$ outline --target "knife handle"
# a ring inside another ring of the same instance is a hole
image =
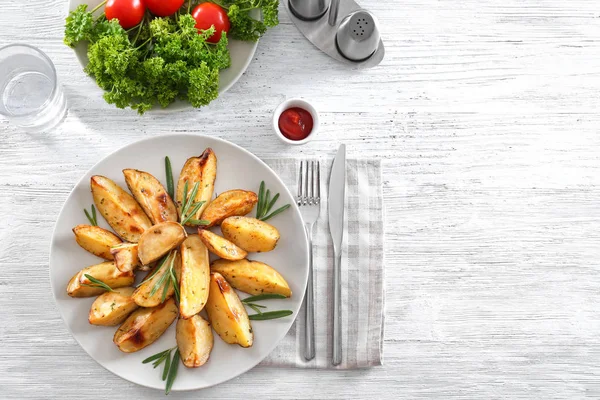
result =
[[[305,227],[309,243],[309,270],[308,281],[305,296],[305,351],[304,356],[307,361],[311,360],[315,357],[316,351],[315,352],[314,309],[314,299],[313,276],[313,256],[312,233],[312,225],[306,225]]]
[[[333,311],[333,350],[332,365],[339,365],[342,361],[342,344],[341,327],[342,323],[341,318],[341,251],[336,251],[334,259],[334,279],[333,288],[334,292]]]

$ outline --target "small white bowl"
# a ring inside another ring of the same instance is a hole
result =
[[[293,145],[299,145],[307,143],[317,135],[319,128],[319,115],[315,108],[308,102],[302,99],[296,98],[289,99],[280,104],[275,110],[273,116],[273,128],[279,139],[285,143]],[[279,128],[279,119],[282,113],[286,110],[294,107],[299,107],[309,112],[313,119],[313,126],[312,130],[307,137],[301,140],[292,140],[285,137]]]

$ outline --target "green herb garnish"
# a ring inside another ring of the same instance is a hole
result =
[[[170,286],[173,285],[175,292],[175,296],[177,301],[179,302],[179,283],[174,272],[174,263],[177,254],[177,250],[174,250],[169,253],[170,261],[168,265],[164,260],[152,274],[149,279],[153,277],[160,269],[167,268],[167,269],[154,285],[149,295],[152,296],[162,287],[161,302],[162,303],[166,300],[166,296]]]
[[[252,320],[265,320],[276,319],[288,316],[293,314],[294,313],[290,310],[282,310],[278,311],[264,312],[265,313],[260,312],[256,314],[249,315],[249,319]]]
[[[273,207],[281,194],[277,193],[271,200],[270,194],[271,196],[270,190],[266,189],[264,180],[262,181],[259,188],[256,218],[260,220],[265,221],[288,209],[290,207],[290,203],[285,205],[272,212],[270,212]]]
[[[183,190],[184,196],[182,204],[181,213],[181,225],[189,224],[197,226],[200,225],[208,225],[210,221],[202,220],[198,220],[193,218],[200,209],[205,202],[203,201],[196,202],[192,200],[196,197],[199,187],[199,182],[195,183],[191,191],[192,192],[188,192],[188,181],[186,181]]]
[[[279,294],[259,294],[261,295],[250,296],[240,301],[255,311],[257,314],[249,315],[249,319],[254,320],[264,320],[275,319],[285,317],[294,313],[290,310],[284,310],[265,312],[261,311],[267,307],[254,302],[258,301],[272,299],[284,299],[287,297]]]
[[[91,208],[91,215],[84,207],[84,212],[88,220],[92,226],[98,226],[97,220],[96,209],[94,205],[92,203]]]
[[[246,41],[256,41],[265,33],[268,28],[278,25],[278,12],[279,0],[213,0],[213,2],[218,4],[226,10],[231,24],[230,36],[233,38]],[[262,15],[262,21],[252,18],[249,13],[253,10],[260,10]]]
[[[268,294],[263,294],[247,297],[241,301],[245,303],[258,301],[270,299],[286,299],[287,297],[283,295],[279,294],[274,294],[266,293]]]
[[[111,287],[102,281],[98,279],[97,279],[92,276],[88,274],[84,274],[84,277],[88,279],[91,283],[89,284],[85,283],[81,283],[82,286],[101,288],[107,291],[111,292],[115,292]]]
[[[231,61],[228,45],[229,35],[223,32],[220,41],[214,44],[207,41],[215,32],[214,27],[199,32],[195,27],[196,21],[190,13],[192,5],[191,1],[172,16],[156,17],[147,12],[140,24],[125,31],[116,19],[108,21],[104,14],[98,15],[105,2],[90,11],[85,3],[70,12],[66,20],[64,43],[71,47],[86,41],[89,64],[84,69],[105,92],[104,99],[119,108],[129,107],[141,114],[156,106],[166,107],[177,99],[187,100],[193,107],[200,107],[208,104],[219,96],[219,71],[230,67]],[[230,34],[236,40],[256,41],[268,28],[278,24],[278,0],[221,0],[216,2],[227,11],[231,25]],[[262,21],[249,16],[254,9],[262,12]]]
[[[161,378],[164,382],[166,379],[165,394],[169,394],[177,374],[180,358],[180,354],[176,345],[175,347],[162,351],[151,356],[142,361],[143,365],[152,362],[153,368],[156,368],[164,362],[165,364]],[[175,353],[171,359],[171,354],[175,349]]]
[[[165,159],[166,180],[167,184],[167,191],[172,200],[174,197],[174,182],[172,168],[170,160],[168,156],[166,156]]]
[[[155,276],[169,258],[171,254],[170,252],[164,256],[163,257],[158,263],[158,267],[153,270],[151,274],[146,277],[138,286],[138,287],[150,280]]]

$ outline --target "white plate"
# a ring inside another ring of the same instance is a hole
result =
[[[251,254],[250,258],[265,262],[278,270],[287,280],[292,290],[292,298],[283,300],[269,300],[263,303],[271,310],[288,309],[295,311],[293,316],[274,320],[252,322],[255,338],[254,345],[247,349],[225,343],[215,334],[214,347],[208,363],[198,369],[189,369],[181,365],[172,390],[188,390],[208,387],[231,379],[254,367],[270,353],[289,330],[302,302],[308,275],[308,246],[300,213],[291,194],[275,173],[258,158],[242,148],[223,140],[199,135],[186,135],[182,134],[150,138],[128,145],[105,158],[87,172],[69,195],[59,215],[52,238],[50,257],[50,276],[53,293],[60,312],[70,331],[85,351],[102,366],[122,378],[141,385],[164,390],[164,383],[159,376],[162,368],[153,369],[150,364],[141,364],[142,360],[158,352],[175,346],[175,322],[155,343],[136,353],[126,354],[119,351],[112,340],[117,327],[105,327],[93,326],[88,323],[88,313],[94,298],[70,298],[66,292],[67,282],[78,270],[103,261],[77,246],[71,230],[75,225],[88,223],[83,211],[93,203],[89,184],[90,176],[98,174],[109,177],[122,187],[127,188],[121,171],[125,168],[135,168],[151,173],[165,183],[164,157],[168,155],[171,160],[176,185],[180,170],[187,158],[200,155],[207,146],[214,150],[218,160],[218,168],[215,193],[238,188],[257,191],[262,179],[273,193],[280,193],[278,204],[292,203],[291,208],[269,221],[280,231],[281,237],[275,250],[267,253]],[[98,213],[98,222],[101,227],[110,228]]]
[[[252,42],[230,39],[228,46],[231,57],[231,66],[224,70],[220,71],[219,90],[219,94],[223,94],[236,83],[248,67],[255,53],[259,41]],[[75,10],[80,4],[88,4],[88,10],[92,10],[104,0],[69,0],[69,11]],[[82,68],[88,64],[87,49],[87,44],[81,43],[74,49]],[[187,101],[177,100],[165,109],[173,111],[192,107]],[[260,13],[255,10],[250,14],[255,18],[260,18]],[[154,109],[161,109],[159,107]]]

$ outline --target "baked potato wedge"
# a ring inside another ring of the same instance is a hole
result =
[[[180,245],[181,263],[180,296],[180,313],[182,318],[190,318],[202,310],[206,303],[209,293],[210,271],[210,263],[208,251],[206,247],[198,235],[191,235]]]
[[[140,264],[138,256],[138,243],[121,243],[111,247],[110,252],[114,258],[115,264],[118,269],[123,272],[133,271]]]
[[[224,237],[244,250],[248,252],[267,252],[274,249],[280,237],[278,230],[271,225],[263,221],[254,218],[242,216],[234,216],[224,220],[221,225],[221,229]]]
[[[148,346],[158,339],[176,319],[178,311],[174,299],[170,299],[155,307],[149,308],[141,308],[133,312],[118,329],[114,336],[113,341],[122,352],[129,353],[138,351]]]
[[[220,259],[215,261],[211,264],[211,271],[220,273],[227,281],[231,286],[243,292],[255,295],[266,293],[279,294],[288,297],[292,294],[290,287],[284,278],[274,269],[270,266],[262,262],[243,259],[245,260],[232,261]]]
[[[72,297],[90,297],[99,295],[105,292],[104,288],[85,286],[92,283],[85,275],[89,275],[103,282],[113,289],[134,285],[135,275],[131,272],[122,272],[116,268],[114,261],[109,261],[87,267],[78,272],[72,277],[67,286],[67,294]]]
[[[125,288],[115,289],[114,292],[106,292],[99,296],[93,303],[90,310],[88,318],[90,324],[102,326],[113,326],[121,323],[134,311],[139,307],[133,300],[131,296],[134,290],[134,287],[123,287]]]
[[[130,242],[137,243],[141,235],[144,231],[152,226],[151,222],[146,215],[141,207],[131,195],[126,192],[113,181],[103,176],[97,175],[91,177],[91,188],[94,202],[100,213],[117,234],[122,238]]]
[[[187,368],[196,368],[205,364],[208,360],[213,347],[214,340],[212,330],[209,323],[199,315],[195,315],[188,319],[184,319],[180,318],[177,323],[176,330],[176,339],[182,362]]]
[[[187,235],[186,231],[179,223],[168,221],[153,226],[144,232],[139,239],[138,248],[138,255],[139,259],[143,265],[147,265],[157,260],[167,253],[181,244],[185,239]]]
[[[237,294],[220,273],[215,272],[211,274],[209,297],[206,306],[209,321],[215,331],[226,343],[233,344],[238,344],[243,347],[250,347],[253,343],[253,332],[248,315],[244,307]]]
[[[178,218],[177,209],[173,201],[161,183],[152,175],[146,172],[133,169],[124,169],[123,174],[128,187],[133,196],[142,208],[153,224],[169,221],[177,222]]]
[[[196,182],[200,184],[193,202],[205,201],[205,203],[199,208],[193,219],[199,219],[205,209],[208,205],[213,195],[214,186],[217,170],[217,159],[212,149],[208,147],[201,156],[189,158],[184,165],[181,171],[176,191],[176,201],[179,214],[181,218],[181,210],[184,197],[184,189],[187,181],[188,192],[191,192]]]
[[[160,304],[163,298],[163,293],[166,288],[165,299],[171,298],[175,294],[175,289],[172,284],[166,285],[168,277],[163,279],[165,275],[170,273],[171,263],[178,282],[180,281],[181,259],[179,253],[173,252],[164,262],[158,263],[148,274],[144,281],[137,287],[132,296],[135,303],[142,307],[154,307]],[[163,283],[154,291],[155,285],[162,280]]]
[[[256,193],[250,191],[240,190],[230,190],[220,194],[215,199],[211,201],[202,214],[201,218],[209,222],[209,224],[205,226],[210,227],[221,224],[224,219],[231,216],[243,216],[249,213],[258,201],[258,197]]]
[[[210,252],[224,259],[231,260],[239,260],[243,259],[247,256],[247,252],[226,239],[208,230],[198,229],[198,235]]]
[[[76,241],[82,248],[91,253],[106,260],[114,260],[113,256],[110,251],[111,247],[121,243],[121,239],[111,232],[98,226],[86,225],[76,225],[73,229]]]

